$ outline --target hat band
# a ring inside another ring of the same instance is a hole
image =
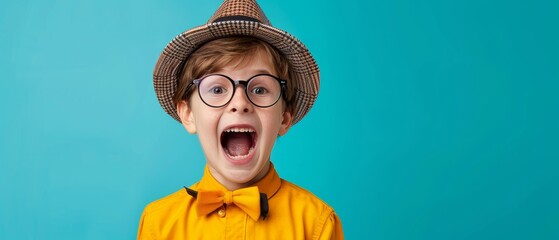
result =
[[[249,21],[261,23],[259,20],[251,17],[246,16],[242,16],[238,15],[239,16],[228,16],[220,17],[213,21],[213,23],[228,21]]]

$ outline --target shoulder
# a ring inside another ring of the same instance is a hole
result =
[[[161,214],[165,215],[170,212],[175,211],[177,209],[184,208],[192,197],[186,193],[185,189],[181,189],[177,191],[160,199],[154,201],[150,203],[145,207],[144,212],[145,215],[157,215]]]
[[[314,212],[314,214],[325,215],[329,215],[333,213],[333,208],[331,207],[321,199],[311,192],[297,185],[286,180],[282,179],[280,189],[277,194],[278,200],[287,204],[292,208],[300,208],[306,211]]]
[[[270,222],[274,222],[273,226],[283,226],[277,236],[290,236],[283,239],[322,239],[321,236],[329,236],[333,235],[334,229],[341,229],[341,225],[335,213],[333,208],[311,192],[303,188],[288,181],[282,179],[280,189],[276,193],[269,201],[270,205]],[[303,231],[304,232],[297,232],[296,228]],[[335,239],[342,239],[340,238],[332,238]],[[272,231],[270,228],[268,231]]]
[[[193,200],[191,196],[187,194],[185,190],[181,189],[169,195],[150,203],[144,208],[138,230],[138,239],[159,239],[162,233],[162,229],[167,229],[182,218],[180,217],[190,211]]]
[[[284,179],[281,179],[281,186],[280,191],[286,193],[295,197],[301,198],[306,201],[310,201],[317,204],[322,204],[326,206],[324,207],[329,207],[327,204],[314,194],[308,190],[295,184]]]

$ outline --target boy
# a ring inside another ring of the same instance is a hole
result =
[[[159,59],[154,72],[154,84],[159,101],[166,112],[180,122],[189,133],[198,135],[207,163],[202,179],[196,184],[149,204],[143,212],[138,231],[138,239],[343,239],[340,220],[331,208],[311,193],[280,178],[270,160],[270,155],[277,136],[283,135],[309,111],[318,94],[319,74],[315,61],[302,43],[287,33],[272,27],[256,2],[252,0],[226,0],[206,25],[185,32],[175,38],[165,49]]]

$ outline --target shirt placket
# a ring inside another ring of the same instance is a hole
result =
[[[230,204],[226,206],[225,205],[216,212],[221,217],[225,219],[225,239],[230,240],[242,240],[246,239],[246,223],[248,215],[244,211],[233,204]],[[220,211],[224,212],[220,214]]]

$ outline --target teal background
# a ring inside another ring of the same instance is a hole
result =
[[[288,31],[303,41],[315,56],[321,68],[322,83],[319,99],[309,115],[276,143],[273,160],[281,176],[310,190],[334,207],[341,218],[347,239],[559,239],[559,52],[559,5],[557,1],[414,1],[410,0],[346,1],[263,1],[259,2],[275,26]],[[146,204],[195,182],[201,177],[204,159],[196,137],[189,135],[158,106],[152,86],[151,74],[159,53],[172,38],[184,30],[203,24],[219,5],[220,1],[141,0],[137,1],[3,0],[0,6],[0,239],[134,239],[141,211]]]

